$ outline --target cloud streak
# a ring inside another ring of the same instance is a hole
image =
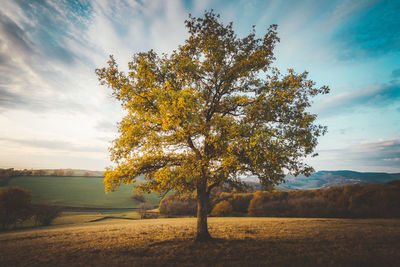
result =
[[[365,109],[385,107],[392,104],[397,104],[400,99],[400,81],[392,81],[386,84],[375,85],[370,87],[357,90],[348,90],[347,92],[326,98],[316,104],[315,109],[319,114],[325,117],[328,116],[335,116],[342,113],[348,113],[356,110]]]
[[[27,147],[40,148],[50,150],[62,151],[77,152],[83,152],[104,153],[107,149],[97,146],[79,145],[74,143],[63,140],[39,139],[26,139],[4,138],[0,138],[0,142],[9,142],[17,144],[23,147]]]
[[[400,138],[394,138],[372,142],[361,142],[357,144],[335,149],[326,149],[317,151],[320,155],[319,160],[311,160],[316,166],[317,164],[319,170],[328,170],[347,169],[363,171],[383,171],[400,173]]]
[[[341,48],[339,56],[339,59],[344,60],[351,60],[365,58],[377,57],[387,53],[394,54],[400,52],[400,21],[398,17],[400,10],[400,3],[397,1],[373,1],[370,7],[355,15],[343,24],[336,32],[334,39],[341,43]]]

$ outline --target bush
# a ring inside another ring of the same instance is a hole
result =
[[[34,216],[34,220],[36,225],[45,226],[47,226],[51,224],[54,219],[60,216],[62,212],[62,208],[60,207],[44,204],[39,204],[34,206],[34,211],[33,209]]]
[[[4,189],[0,191],[0,222],[3,229],[7,229],[9,226],[14,224],[15,228],[18,222],[21,224],[26,220],[30,218],[32,214],[31,211],[32,206],[31,203],[31,196],[29,191],[16,187],[10,187]]]
[[[283,192],[276,191],[270,192],[256,192],[249,205],[248,212],[250,216],[269,216],[306,217],[332,217],[355,218],[396,218],[400,217],[400,188],[397,182],[387,184],[371,184],[362,186],[358,185],[351,185],[340,187],[332,187],[327,189],[307,190],[302,190]]]
[[[286,212],[281,213],[276,216],[300,217],[330,217],[327,209],[328,203],[325,198],[318,196],[314,197],[304,197],[289,199],[287,202],[287,208]]]
[[[197,204],[196,200],[192,197],[190,196],[184,197],[180,197],[172,195],[171,195],[162,199],[159,205],[159,209],[161,214],[168,215],[189,215],[193,216],[196,214],[197,208]]]
[[[139,213],[141,217],[141,219],[143,219],[147,218],[147,211],[152,209],[152,208],[151,204],[147,202],[144,202],[140,204],[138,208],[139,209]]]
[[[214,216],[220,217],[232,215],[233,210],[232,206],[229,201],[225,200],[224,200],[215,205],[215,206],[211,212],[211,215]]]
[[[240,194],[233,194],[233,197],[231,202],[232,204],[233,211],[239,213],[245,214],[248,212],[248,208],[249,204],[252,199],[254,195],[250,193],[244,193]]]
[[[132,200],[138,202],[138,203],[142,203],[146,202],[146,201],[145,197],[141,194],[132,194],[131,197]]]

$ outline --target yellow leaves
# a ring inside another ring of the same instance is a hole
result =
[[[293,161],[283,159],[279,154],[297,159],[301,156],[311,153],[316,144],[315,136],[323,134],[323,128],[311,128],[314,118],[302,111],[310,105],[307,97],[327,90],[315,90],[313,81],[307,80],[307,73],[297,74],[291,69],[287,75],[282,77],[276,68],[271,69],[271,75],[266,78],[261,77],[261,71],[267,71],[273,56],[273,47],[278,40],[274,26],[270,27],[264,38],[256,38],[254,32],[241,40],[234,33],[231,26],[224,26],[211,12],[207,18],[188,21],[190,38],[173,53],[160,57],[153,51],[137,53],[129,64],[129,71],[127,75],[120,71],[115,61],[111,56],[108,68],[95,70],[102,84],[106,84],[113,89],[113,95],[119,100],[128,114],[121,123],[119,129],[120,136],[116,139],[111,150],[111,157],[118,167],[105,171],[106,190],[113,190],[122,182],[131,183],[138,174],[145,173],[148,180],[146,184],[140,185],[142,189],[160,191],[174,188],[179,191],[192,190],[199,181],[225,181],[229,175],[246,172],[266,177],[268,172],[276,172],[284,168],[302,168]],[[291,130],[296,127],[301,128],[303,132]]]

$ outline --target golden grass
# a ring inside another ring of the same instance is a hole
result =
[[[86,223],[92,221],[96,220],[100,220],[105,217],[127,218],[128,219],[140,219],[140,216],[138,212],[127,211],[125,212],[63,212],[61,216],[55,219],[52,223],[52,225],[78,224]]]
[[[400,266],[400,219],[370,219],[366,220],[338,219],[267,218],[209,218],[209,227],[211,235],[217,239],[213,242],[201,243],[193,242],[196,220],[192,218],[137,220],[133,221],[123,220],[108,220],[76,226],[51,227],[37,230],[0,234],[0,266],[156,266],[265,266],[270,265],[319,266]]]

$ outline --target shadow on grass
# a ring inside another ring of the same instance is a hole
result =
[[[91,222],[95,222],[111,219],[117,219],[132,220],[138,220],[134,218],[119,217],[113,216],[106,216],[104,217],[88,221]]]
[[[240,246],[246,244],[258,244],[265,243],[265,240],[260,240],[256,238],[235,239],[227,238],[214,238],[208,241],[196,241],[194,237],[191,239],[177,239],[165,240],[151,243],[147,246],[150,248],[156,247],[171,246],[177,246],[192,249],[206,247],[211,247],[216,246],[214,247],[229,246]]]

